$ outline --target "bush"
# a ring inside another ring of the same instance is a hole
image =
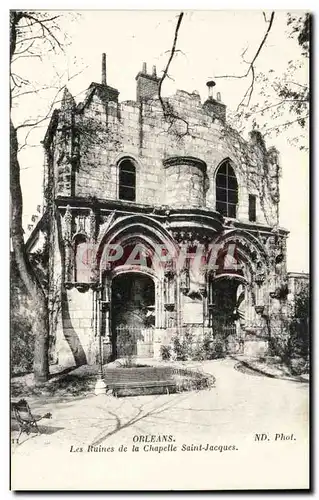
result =
[[[205,356],[205,352],[203,346],[203,340],[202,338],[198,338],[196,342],[196,344],[193,351],[193,359],[197,361],[202,361],[206,359]]]
[[[18,316],[11,319],[11,341],[10,345],[11,357],[11,369],[12,375],[32,372],[33,367],[34,338],[31,332],[31,325],[27,318]]]
[[[169,360],[171,357],[171,346],[169,345],[161,345],[160,350],[162,360]]]
[[[270,354],[274,356],[278,356],[286,365],[290,364],[291,359],[296,358],[308,359],[309,349],[309,332],[308,321],[303,318],[292,317],[281,321],[281,324],[279,328],[272,328],[272,332],[273,336],[270,340],[269,345]]]
[[[225,340],[224,340],[220,338],[216,338],[213,343],[212,357],[209,359],[215,359],[224,358],[226,355],[226,349]]]
[[[227,341],[223,338],[219,336],[213,337],[212,333],[206,333],[202,338],[198,337],[195,343],[193,334],[191,331],[187,331],[181,341],[177,335],[172,338],[173,349],[171,355],[175,359],[179,361],[194,360],[199,361],[217,359],[225,357],[226,353],[226,345]]]
[[[293,376],[294,375],[300,375],[306,373],[308,373],[309,369],[308,364],[306,360],[302,358],[295,358],[290,360],[290,370]]]
[[[179,361],[184,361],[194,359],[195,352],[194,345],[194,335],[190,329],[186,331],[184,337],[180,337],[176,335],[172,337],[173,351],[174,358]]]
[[[182,348],[183,356],[185,360],[189,360],[193,359],[194,353],[193,345],[194,343],[194,336],[192,332],[192,331],[187,329],[184,336],[182,343]]]
[[[271,327],[271,332],[272,336],[269,341],[269,351],[271,355],[279,357],[283,363],[288,366],[292,374],[296,375],[306,372],[308,368],[309,346],[310,341],[309,334],[309,325],[308,321],[309,315],[309,288],[307,284],[303,284],[298,291],[295,297],[295,303],[294,310],[290,312],[289,316],[284,318],[278,317]]]
[[[204,359],[210,360],[217,359],[225,357],[226,353],[226,340],[219,336],[213,337],[212,333],[205,333],[203,340],[203,349]]]
[[[32,333],[32,324],[34,311],[26,290],[22,282],[13,258],[10,261],[10,347],[11,369],[11,374],[13,375],[32,372],[33,368],[34,346],[34,337]]]
[[[175,359],[179,361],[179,360],[183,361],[187,359],[186,358],[183,346],[178,336],[177,335],[172,338],[173,347],[173,351],[175,355]]]

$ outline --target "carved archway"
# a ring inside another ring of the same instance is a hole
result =
[[[178,252],[178,246],[169,233],[162,225],[150,217],[137,215],[123,217],[118,219],[98,237],[96,251],[96,262],[99,269],[100,267],[104,251],[107,245],[124,245],[128,240],[139,242],[145,244],[146,248],[155,252],[161,247],[165,248],[173,258]]]
[[[216,270],[209,272],[208,280],[209,294],[209,306],[212,311],[214,299],[214,288],[217,288],[218,283],[228,282],[230,287],[234,285],[233,290],[235,298],[235,288],[239,288],[240,283],[243,287],[245,301],[241,300],[241,312],[245,311],[245,318],[238,317],[238,321],[241,321],[242,327],[256,321],[256,313],[264,302],[264,298],[265,289],[263,285],[266,280],[267,274],[268,256],[266,250],[260,242],[252,235],[246,231],[239,229],[233,229],[219,236],[215,241],[215,245],[220,246],[220,252],[222,256],[227,253],[227,248],[232,244],[232,251],[235,255],[235,262],[242,266],[238,271],[220,267]]]

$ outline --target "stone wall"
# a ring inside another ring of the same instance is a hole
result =
[[[45,140],[47,155],[45,180],[54,172],[54,198],[67,196],[71,205],[78,196],[88,201],[93,198],[108,201],[118,200],[119,162],[124,158],[131,158],[136,168],[136,204],[149,206],[138,209],[150,211],[161,205],[176,208],[189,209],[189,215],[196,219],[196,209],[206,209],[205,213],[216,210],[216,171],[223,160],[230,159],[238,181],[237,225],[244,227],[249,221],[248,206],[249,193],[257,196],[256,216],[258,220],[243,229],[256,235],[256,225],[266,225],[265,233],[270,233],[272,227],[278,225],[279,181],[280,170],[277,152],[273,148],[267,150],[260,133],[256,130],[251,133],[249,141],[244,141],[225,121],[225,105],[214,100],[203,105],[197,92],[190,93],[180,90],[173,96],[164,100],[168,114],[168,119],[164,119],[162,105],[156,97],[158,82],[157,74],[147,75],[145,67],[137,79],[137,101],[118,102],[118,91],[105,85],[92,84],[83,103],[76,106],[72,97],[66,92],[60,112],[55,113],[52,125],[52,141]],[[97,307],[96,292],[89,285],[89,280],[79,279],[65,268],[68,254],[74,253],[74,235],[83,233],[90,243],[96,243],[95,237],[101,238],[109,217],[112,224],[114,212],[94,213],[94,208],[83,202],[78,215],[70,215],[69,230],[64,228],[66,208],[62,210],[62,241],[58,241],[59,228],[55,228],[56,240],[51,242],[54,258],[50,264],[54,271],[50,281],[61,291],[61,304],[56,328],[52,334],[56,336],[55,350],[58,354],[57,361],[65,366],[83,362],[94,363],[97,358],[97,335],[100,329]],[[188,294],[176,293],[174,311],[164,311],[163,296],[158,307],[160,318],[154,332],[154,355],[159,356],[160,344],[169,342],[174,332],[190,327],[197,334],[203,331],[207,314],[202,284],[198,280],[197,287]],[[126,208],[131,202],[121,201],[121,216],[134,213],[134,207]],[[247,301],[248,323],[255,320],[254,303]],[[229,226],[214,220],[214,230],[224,235]],[[189,218],[182,222],[190,235],[193,224]],[[91,229],[91,210],[97,230]],[[262,287],[262,293],[268,295],[268,284]],[[254,250],[248,245],[248,252],[251,256]],[[169,110],[176,117],[169,119]],[[220,218],[210,213],[211,219]],[[162,213],[170,212],[164,206]],[[169,225],[169,216],[164,224]],[[252,258],[252,268],[256,264]],[[263,301],[267,307],[267,297]]]
[[[81,365],[85,363],[92,364],[96,362],[98,345],[95,341],[95,311],[93,306],[93,290],[79,291],[76,287],[66,292],[62,298],[61,309],[61,313],[58,326],[56,333],[56,342],[55,349],[57,353],[57,362],[64,366],[68,366],[76,364],[77,359]]]
[[[172,190],[184,186],[183,192],[191,202],[215,210],[215,181],[216,169],[224,159],[229,158],[233,163],[239,186],[239,199],[237,218],[243,221],[248,221],[248,194],[254,194],[257,198],[257,223],[272,225],[276,224],[277,210],[279,199],[278,188],[279,174],[270,162],[274,151],[268,153],[263,141],[258,140],[258,133],[251,134],[250,141],[246,142],[208,107],[202,105],[200,97],[196,92],[191,94],[180,90],[166,101],[176,115],[182,119],[164,120],[162,106],[157,98],[135,101],[126,101],[119,104],[116,99],[105,101],[104,95],[95,90],[92,83],[90,97],[80,110],[73,112],[75,134],[79,137],[66,137],[66,154],[55,155],[56,171],[58,182],[58,195],[71,194],[70,181],[74,181],[74,195],[79,196],[93,196],[104,199],[118,199],[118,161],[126,156],[134,159],[137,166],[136,179],[136,202],[143,204],[170,204],[172,200]],[[202,191],[202,183],[197,170],[189,171],[185,169],[180,174],[175,185],[168,188],[165,179],[175,178],[178,172],[172,171],[165,173],[163,161],[175,156],[197,157],[207,164],[206,196],[198,193],[199,186]],[[73,168],[74,180],[70,171],[72,152],[78,155],[78,162]],[[70,122],[70,114],[65,111],[60,115],[60,120]],[[194,192],[190,192],[189,187],[195,185]]]

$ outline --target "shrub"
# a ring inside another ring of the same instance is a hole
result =
[[[161,345],[160,350],[162,360],[169,360],[171,357],[171,346],[169,345]]]
[[[208,359],[206,360],[212,359],[212,353],[213,337],[211,333],[208,333],[206,332],[203,337],[202,342],[203,355],[204,359]]]
[[[12,375],[32,372],[33,366],[34,338],[31,332],[31,325],[28,319],[21,316],[15,316],[11,318],[11,324],[10,328],[11,332],[11,341],[10,345],[11,357],[11,369]]]
[[[192,332],[193,331],[187,329],[184,336],[182,343],[182,350],[184,359],[187,360],[193,359],[193,354],[194,356],[193,350],[194,336]]]
[[[294,375],[300,375],[304,373],[307,373],[309,370],[308,364],[306,360],[302,358],[295,358],[290,360],[290,370],[293,376]]]
[[[204,342],[202,338],[197,338],[197,340],[195,346],[193,350],[193,359],[197,361],[201,361],[206,359],[205,354],[204,346]]]
[[[225,339],[219,338],[215,338],[213,344],[212,357],[209,359],[217,359],[222,358],[226,356],[226,343]]]
[[[279,357],[283,363],[288,366],[292,374],[296,375],[307,371],[308,367],[309,345],[309,325],[308,321],[309,315],[309,288],[307,284],[303,284],[298,291],[295,297],[295,303],[294,308],[290,313],[288,317],[279,317],[271,324],[271,337],[269,341],[269,351],[271,355]]]
[[[187,359],[186,358],[183,346],[178,336],[177,335],[172,338],[173,347],[173,351],[175,355],[176,360],[181,361],[179,360],[183,361]]]
[[[227,340],[220,336],[213,337],[213,333],[205,333],[203,337],[198,337],[194,342],[194,334],[188,329],[182,339],[176,335],[172,339],[173,348],[170,352],[170,358],[180,361],[193,360],[199,361],[217,359],[225,357],[227,348]],[[163,357],[163,352],[161,347],[162,359],[170,359]]]
[[[34,337],[32,333],[32,324],[34,311],[26,290],[22,282],[13,258],[10,263],[10,347],[11,371],[12,375],[32,372],[33,367],[34,345]]]
[[[173,355],[176,360],[180,361],[184,361],[194,359],[194,336],[191,330],[187,329],[184,336],[180,337],[176,335],[172,337],[173,351]]]
[[[227,341],[222,337],[218,335],[213,337],[212,333],[206,333],[203,338],[202,345],[203,343],[203,353],[204,359],[210,360],[217,359],[225,357],[226,353],[226,347]]]

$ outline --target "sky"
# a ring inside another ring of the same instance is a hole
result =
[[[154,11],[100,11],[64,12],[61,28],[67,33],[69,42],[64,55],[47,55],[42,61],[22,59],[17,63],[19,72],[41,86],[57,79],[59,88],[66,83],[78,102],[82,99],[85,91],[92,81],[101,81],[101,55],[104,51],[107,56],[107,82],[120,91],[119,100],[135,99],[136,87],[135,77],[145,60],[149,69],[155,64],[159,75],[165,66],[172,41],[179,11]],[[179,32],[178,45],[179,53],[171,65],[170,74],[174,80],[166,80],[163,90],[164,95],[172,95],[178,88],[191,92],[197,89],[203,102],[207,96],[206,81],[220,75],[243,74],[247,69],[241,58],[241,53],[247,48],[245,56],[248,61],[254,55],[266,29],[262,11],[212,11],[186,11]],[[288,271],[308,272],[309,221],[308,216],[309,182],[308,154],[291,145],[288,141],[289,137],[300,133],[299,128],[293,128],[277,137],[268,135],[266,141],[267,147],[274,145],[279,149],[282,167],[280,213],[280,225],[289,230],[287,262]],[[26,228],[42,199],[42,183],[43,153],[39,142],[43,139],[48,122],[43,122],[44,126],[34,130],[27,139],[31,147],[24,147],[20,153],[21,179],[24,201],[24,224]],[[258,59],[257,70],[265,72],[271,69],[277,74],[281,74],[289,61],[301,56],[297,41],[287,38],[286,11],[277,11],[270,35]],[[37,94],[20,98],[14,113],[15,123],[36,115],[44,116],[56,94],[57,89],[50,89]],[[222,100],[230,111],[235,110],[249,84],[248,79],[216,79],[216,91],[221,92]],[[298,76],[300,81],[307,82],[306,69],[301,68]],[[250,126],[249,122],[243,136],[247,136]],[[258,102],[258,89],[253,98]],[[263,119],[259,117],[260,126]]]

